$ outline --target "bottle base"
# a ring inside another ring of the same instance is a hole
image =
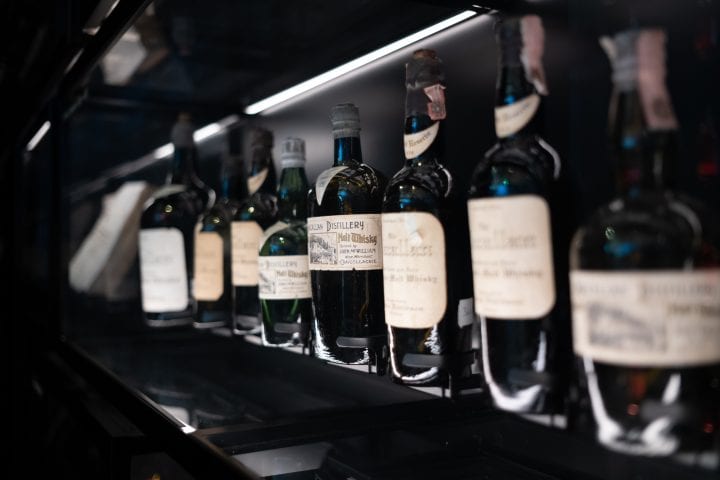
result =
[[[186,318],[162,319],[151,319],[145,318],[145,323],[148,327],[157,328],[167,328],[174,327],[187,326],[191,325],[196,321],[191,317]]]

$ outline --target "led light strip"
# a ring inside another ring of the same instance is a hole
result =
[[[34,150],[49,130],[51,126],[51,121],[45,121],[33,136],[26,146],[26,150],[30,151]]]
[[[387,45],[367,54],[296,85],[273,95],[247,106],[243,112],[249,115],[254,115],[304,93],[383,57],[459,23],[476,15],[478,12],[468,10]]]

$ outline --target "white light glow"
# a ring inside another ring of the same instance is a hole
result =
[[[36,147],[44,137],[49,130],[51,126],[51,121],[45,121],[40,127],[35,134],[28,143],[26,147],[26,151],[33,151]]]
[[[157,159],[163,158],[172,154],[174,150],[172,144],[168,143],[159,147],[152,152],[153,157]]]
[[[231,115],[216,122],[204,126],[194,131],[193,136],[195,142],[199,143],[213,136],[223,132],[226,128],[239,120],[238,115]],[[152,152],[152,156],[156,159],[160,159],[170,155],[173,153],[173,145],[170,142],[159,147]]]
[[[342,65],[257,102],[247,106],[243,112],[252,116],[306,92],[392,53],[459,23],[476,15],[476,11],[468,10],[387,45]]]

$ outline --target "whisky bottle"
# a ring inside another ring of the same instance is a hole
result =
[[[567,247],[554,249],[553,242],[562,240],[551,214],[560,164],[557,152],[538,135],[541,122],[540,108],[546,89],[541,58],[543,50],[543,27],[539,16],[503,17],[496,22],[495,29],[499,50],[495,116],[496,144],[488,150],[474,169],[468,194],[468,220],[470,232],[475,312],[480,320],[482,369],[488,392],[494,405],[503,410],[528,413],[560,413],[563,409],[569,366],[572,361],[570,333],[566,288],[560,285],[566,277],[563,270],[556,271],[556,265],[566,265],[556,257],[566,257]]]
[[[660,29],[627,30],[601,41],[613,65],[613,88],[609,113],[609,143],[617,173],[617,197],[592,215],[576,233],[570,250],[571,270],[570,275],[573,324],[573,345],[585,377],[599,442],[611,449],[639,455],[669,455],[678,452],[700,452],[716,448],[720,426],[720,242],[716,214],[712,217],[700,203],[674,190],[674,164],[677,158],[677,123],[665,82],[665,32]]]
[[[193,128],[188,115],[182,113],[173,128],[171,136],[174,150],[165,186],[160,188],[145,205],[141,218],[139,238],[139,253],[142,307],[147,325],[155,327],[172,326],[194,323],[196,306],[192,293],[193,257],[194,247],[194,231],[200,215],[214,203],[215,192],[205,185],[196,175],[197,153],[193,138]]]
[[[228,143],[228,152],[223,159],[221,173],[220,197],[213,207],[201,219],[200,226],[195,235],[195,248],[193,293],[197,304],[197,318],[194,324],[195,328],[208,328],[230,326],[232,322],[233,297],[231,251],[231,224],[232,218],[241,203],[247,199],[247,186],[240,140],[243,130],[238,126],[233,126],[227,131]]]
[[[448,386],[451,372],[459,374],[469,373],[469,364],[458,360],[468,349],[473,315],[463,314],[472,300],[459,298],[457,290],[452,287],[459,276],[456,262],[452,261],[460,225],[465,225],[463,217],[453,217],[464,205],[453,191],[451,174],[443,167],[443,124],[446,117],[444,74],[442,62],[433,49],[416,50],[406,65],[406,106],[404,130],[405,164],[390,180],[384,194],[381,219],[382,225],[384,301],[390,355],[390,364],[393,381],[410,385]]]
[[[250,133],[250,151],[251,161],[250,176],[247,183],[250,197],[240,205],[233,216],[231,228],[232,248],[232,282],[234,291],[233,302],[233,330],[234,334],[259,333],[261,327],[258,294],[258,253],[263,231],[275,223],[277,213],[276,194],[276,177],[272,154],[273,142],[272,132],[256,126]]]
[[[378,364],[378,372],[384,372],[383,349],[387,341],[387,332],[384,320],[382,269],[382,244],[380,214],[386,181],[384,176],[363,162],[360,139],[359,109],[354,104],[339,104],[333,107],[330,115],[334,140],[334,161],[332,167],[322,172],[308,193],[308,247],[314,310],[314,354],[320,359],[343,364]]]
[[[264,232],[258,259],[259,281],[258,292],[261,310],[263,344],[269,346],[289,346],[307,343],[312,317],[312,306],[307,247],[307,197],[308,185],[304,167],[305,163],[305,145],[303,140],[298,138],[287,138],[282,143],[281,156],[282,172],[277,193],[278,203],[278,221]]]

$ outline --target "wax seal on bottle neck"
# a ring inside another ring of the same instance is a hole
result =
[[[172,144],[176,147],[191,147],[194,142],[193,136],[194,132],[194,127],[190,113],[183,112],[178,115],[178,118],[171,131],[171,138]]]
[[[289,137],[284,139],[281,146],[281,164],[283,168],[300,168],[305,166],[305,143],[301,138]]]
[[[332,125],[333,138],[340,138],[354,136],[359,136],[360,124],[359,109],[352,103],[336,104],[331,110],[330,118]]]

